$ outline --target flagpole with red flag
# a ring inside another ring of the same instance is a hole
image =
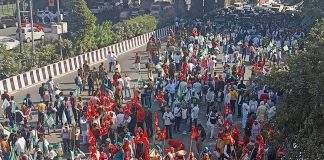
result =
[[[164,154],[165,146],[166,132],[166,128],[164,128],[161,134],[161,139],[163,139],[163,152]]]
[[[193,140],[195,140],[199,135],[198,128],[194,126],[192,129],[192,132],[190,146],[189,153],[191,153],[192,149]]]

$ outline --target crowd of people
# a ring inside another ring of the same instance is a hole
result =
[[[96,160],[167,159],[173,160],[182,159],[212,159],[227,160],[232,159],[249,160],[265,158],[269,160],[284,156],[284,151],[271,149],[261,133],[262,127],[274,117],[277,104],[283,91],[274,91],[266,85],[259,84],[260,77],[267,74],[272,67],[285,67],[286,57],[292,54],[299,54],[304,45],[299,41],[306,35],[302,31],[269,21],[258,21],[249,26],[243,25],[234,21],[226,22],[220,30],[212,19],[198,19],[186,24],[182,24],[177,21],[175,31],[169,30],[166,48],[162,49],[162,41],[152,36],[149,41],[147,47],[147,52],[149,59],[145,66],[148,72],[148,80],[141,86],[130,85],[132,78],[127,74],[122,74],[121,67],[117,60],[117,56],[113,51],[109,52],[107,59],[107,67],[102,62],[99,67],[91,69],[86,60],[73,81],[79,90],[65,95],[59,89],[51,78],[39,88],[40,102],[36,104],[31,100],[31,96],[38,96],[27,94],[21,105],[7,92],[0,96],[4,104],[4,116],[7,120],[1,127],[1,152],[3,160],[16,159],[57,159],[61,157],[74,160],[89,157]],[[62,146],[49,144],[46,136],[46,131],[50,133],[54,129],[61,129]],[[143,72],[141,66],[143,60],[140,54],[136,52],[134,62],[134,71],[139,74]],[[38,117],[37,125],[33,126],[30,122],[33,118],[30,112],[37,109]],[[174,134],[181,135],[189,135],[187,143],[174,138]],[[84,100],[84,93],[86,89],[90,100]],[[206,145],[206,141],[213,142],[211,147]],[[86,156],[84,152],[85,147],[90,154]],[[113,74],[111,79],[107,76]],[[253,71],[250,75],[249,68]]]

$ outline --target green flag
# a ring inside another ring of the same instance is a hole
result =
[[[50,115],[46,117],[45,123],[50,127],[54,125],[55,123],[54,119],[51,113]],[[45,113],[45,115],[46,115],[46,114]]]
[[[10,160],[18,160],[18,158],[16,154],[14,149],[12,148],[14,147],[11,147],[11,151],[9,157]]]

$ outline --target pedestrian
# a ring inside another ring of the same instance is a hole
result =
[[[252,126],[251,130],[252,136],[252,140],[254,140],[255,141],[257,136],[260,134],[261,130],[261,126],[258,120],[255,120]]]
[[[210,130],[210,137],[208,138],[213,139],[214,139],[215,132],[215,128],[217,123],[217,117],[216,112],[213,108],[208,115],[207,126]]]
[[[210,108],[212,107],[212,111],[214,109],[214,105],[215,95],[214,90],[213,88],[209,88],[206,95],[207,106],[206,117],[208,116],[210,112]]]
[[[151,59],[150,57],[147,63],[146,62],[146,66],[148,73],[148,79],[153,79],[153,72],[152,74],[154,67]]]
[[[130,88],[131,84],[131,80],[133,80],[128,76],[129,75],[125,73],[124,77],[125,75],[123,82],[124,80],[123,84],[124,82],[124,89],[125,95],[124,93],[124,98],[129,99],[131,96],[131,91],[130,90],[131,86]],[[127,95],[128,92],[128,97]]]
[[[179,132],[180,132],[180,126],[182,118],[182,113],[181,113],[182,111],[179,105],[175,105],[175,107],[173,109],[173,114],[175,118],[175,120],[174,131]]]
[[[51,75],[50,77],[49,75],[49,80],[46,82],[48,91],[49,91],[50,97],[50,101],[52,101],[52,95],[54,94],[55,90],[54,86],[54,82]]]
[[[88,85],[88,95],[91,96],[94,94],[94,82],[95,84],[94,80],[95,81],[92,74],[89,74],[87,79]]]
[[[45,121],[45,112],[46,108],[47,108],[45,104],[41,101],[41,102],[37,104],[38,112],[38,122],[39,122],[43,125]]]
[[[82,95],[83,87],[82,79],[81,74],[78,74],[75,78],[74,80],[76,85],[78,86],[80,93],[80,95]]]
[[[193,126],[197,126],[197,122],[199,117],[199,110],[198,103],[195,103],[191,109],[191,127],[190,128]]]
[[[136,73],[140,73],[141,69],[141,58],[138,52],[136,52],[134,64],[134,66]]]
[[[197,152],[200,153],[201,153],[202,149],[202,147],[203,143],[206,138],[206,132],[202,125],[200,124],[198,124],[197,127],[199,135],[196,140],[196,144]]]
[[[109,70],[109,74],[110,72],[111,74],[114,69],[114,67],[117,57],[117,55],[113,52],[115,51],[110,52],[110,50],[108,53],[107,60],[109,67],[108,65]]]
[[[1,136],[0,144],[1,148],[3,157],[3,160],[10,160],[10,151],[11,153],[10,149],[10,146],[8,140],[8,135],[4,134],[2,135]]]
[[[62,136],[63,140],[63,149],[64,153],[69,153],[71,149],[71,130],[67,122],[66,124],[65,122],[64,126],[61,131]]]
[[[41,99],[43,99],[43,95],[44,97],[46,86],[45,88],[45,83],[42,83],[40,87],[39,88],[39,94]]]
[[[78,148],[80,147],[80,143],[79,139],[80,135],[80,131],[77,127],[77,125],[75,122],[73,125],[72,123],[71,136],[71,150],[73,151]]]
[[[235,91],[234,87],[232,87],[230,93],[229,91],[230,95],[230,103],[231,109],[233,113],[234,115],[235,113],[236,103],[238,98],[238,94],[236,90]]]
[[[82,139],[82,144],[85,145],[88,143],[89,137],[88,139],[89,135],[88,137],[89,124],[87,122],[87,115],[85,111],[83,115],[80,119],[80,124]]]
[[[172,124],[174,121],[174,116],[170,110],[170,108],[167,108],[165,113],[163,114],[164,124],[166,128],[167,134],[166,138],[168,139],[172,139]]]

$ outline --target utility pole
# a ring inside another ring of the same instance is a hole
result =
[[[205,0],[203,0],[203,17],[205,14]]]
[[[20,54],[23,54],[24,50],[23,52],[23,42],[22,37],[21,22],[20,7],[20,0],[16,0],[16,7],[18,22],[19,37],[20,45]]]
[[[32,59],[34,60],[35,53],[34,55],[35,50],[34,35],[34,29],[33,14],[33,0],[29,0],[30,4],[30,16],[31,30],[32,46],[31,50],[32,54]]]
[[[61,21],[60,6],[60,2],[59,1],[61,0],[57,0],[57,16],[58,26]],[[59,44],[61,58],[63,61],[63,54],[61,42],[62,41],[61,34],[58,34]]]

